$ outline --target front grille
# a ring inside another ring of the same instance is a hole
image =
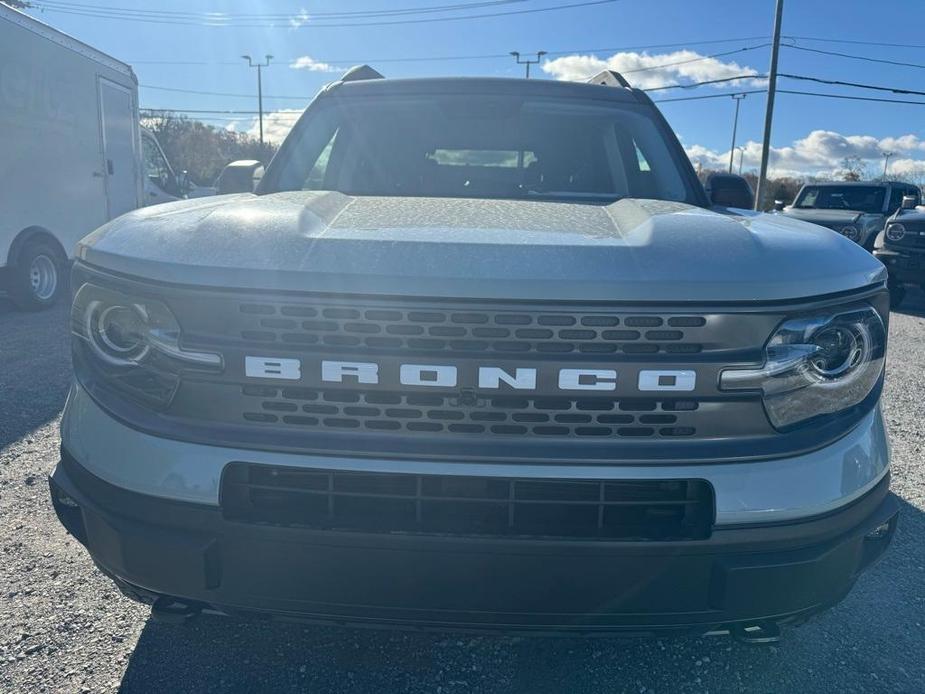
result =
[[[350,532],[529,538],[566,538],[624,540],[693,540],[709,538],[714,515],[713,489],[705,480],[555,480],[349,472],[231,463],[223,475],[221,502],[224,516],[229,520]]]
[[[247,403],[241,417],[247,422],[315,429],[372,431],[379,432],[558,437],[690,437],[697,433],[694,423],[700,403],[694,400],[681,400],[532,397],[479,397],[473,393],[469,401],[463,396],[351,390],[326,390],[294,387],[244,386],[242,391]]]
[[[643,355],[648,354],[695,354],[703,351],[708,318],[701,315],[624,314],[610,312],[561,312],[526,310],[520,311],[430,307],[417,308],[364,306],[360,304],[337,305],[323,302],[294,304],[239,303],[239,337],[250,342],[279,345],[366,349],[381,351],[423,350],[432,352],[531,353],[566,354],[570,353]]]

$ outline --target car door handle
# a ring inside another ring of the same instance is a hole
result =
[[[107,159],[107,170],[109,175],[113,175],[114,173],[114,169],[113,162],[111,159]]]

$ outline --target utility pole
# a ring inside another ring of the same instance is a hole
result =
[[[771,60],[768,78],[768,86],[766,110],[761,159],[755,202],[755,211],[760,210],[767,185],[767,172],[770,150],[770,146],[773,112],[777,81],[777,74],[783,6],[783,0],[776,0],[776,8],[771,51]]]
[[[888,169],[888,165],[889,159],[896,153],[891,151],[886,151],[882,153],[884,158],[884,162],[883,177],[886,178]]]
[[[516,51],[512,51],[510,54],[515,58],[516,63],[525,65],[525,78],[530,79],[530,66],[533,64],[540,64],[542,57],[548,52],[544,51],[539,51],[535,54],[536,58],[532,60],[528,59],[521,60],[520,53]]]
[[[265,56],[265,63],[254,63],[250,55],[243,55],[242,58],[247,60],[250,68],[257,67],[258,97],[259,129],[259,140],[261,147],[264,143],[263,118],[262,95],[262,67],[268,67],[273,56],[269,54]]]
[[[747,95],[743,93],[738,94],[732,94],[731,97],[735,102],[735,108],[734,125],[732,135],[732,143],[730,151],[729,168],[729,173],[732,173],[733,169],[733,160],[736,147],[737,125],[739,114],[740,103]]]
[[[740,156],[739,157],[739,162],[738,173],[741,177],[743,166],[743,160],[746,147],[742,146],[736,147],[739,151]]]

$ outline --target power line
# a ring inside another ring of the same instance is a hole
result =
[[[653,100],[656,103],[662,103],[701,100],[723,98],[727,98],[735,94],[750,94],[765,93],[767,90],[759,89],[755,89],[753,90],[737,91],[732,93],[728,92],[696,96],[670,98]]]
[[[873,90],[878,91],[882,91],[899,94],[905,94],[925,96],[925,91],[921,91],[859,83],[837,80],[833,80],[807,76],[780,73],[780,77],[803,81],[807,81],[836,86],[843,86]]]
[[[69,2],[61,0],[40,0],[37,4],[42,7],[120,14],[131,16],[197,19],[205,21],[233,21],[237,19],[260,20],[286,20],[300,17],[302,12],[273,13],[190,12],[179,10],[154,10]],[[529,0],[480,0],[473,2],[419,7],[395,8],[380,10],[341,11],[335,12],[311,12],[310,18],[333,18],[368,17],[423,14],[429,13],[467,10],[499,5],[520,4]]]
[[[319,62],[335,65],[371,64],[413,62],[436,62],[470,60],[505,59],[509,58],[509,53],[494,53],[444,56],[417,56],[382,58],[314,58]],[[658,49],[696,46],[757,40],[767,38],[759,36],[744,37],[664,44],[658,44],[597,48],[579,48],[546,52],[548,56],[558,56],[585,53],[601,53]],[[204,66],[217,65],[239,66],[237,61],[214,61],[126,60],[131,65],[200,65]],[[759,49],[769,46],[767,42],[753,46],[749,46],[670,64],[624,71],[627,74],[633,72],[720,57]],[[288,63],[295,61],[297,57],[279,59]]]
[[[767,79],[767,75],[749,74],[743,74],[734,76],[686,84],[677,84],[661,85],[656,87],[644,89],[642,91],[648,92],[679,88],[683,89],[694,88],[701,86],[723,83],[747,79],[760,80]],[[728,96],[728,94],[723,94],[723,96]]]
[[[912,63],[885,59],[880,59],[867,56],[862,56],[833,51],[783,44],[787,48],[801,51],[846,58],[868,62],[925,69],[925,64]]]
[[[864,45],[884,47],[905,48],[925,48],[925,44],[904,44],[892,42],[882,42],[842,39],[823,37],[816,37],[788,35],[782,38],[789,40],[798,40],[859,45]]]
[[[845,95],[830,94],[817,92],[778,89],[778,93],[829,98],[856,101],[918,105],[925,105],[925,101],[920,101],[896,99],[889,99],[874,97],[868,97]]]
[[[366,22],[348,22],[310,21],[311,16],[291,15],[286,21],[294,28],[335,28],[436,23],[530,14],[613,4],[623,0],[584,0],[586,1],[535,8],[489,13],[480,13],[446,17],[435,17]],[[153,24],[163,24],[220,27],[247,27],[258,28],[275,27],[284,20],[263,21],[255,23],[223,23],[192,21],[184,19],[164,19],[152,17],[125,16],[117,14],[89,10],[61,9],[36,3],[35,7],[50,12],[98,18]]]

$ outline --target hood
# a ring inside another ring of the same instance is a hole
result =
[[[802,209],[788,206],[784,211],[787,216],[827,227],[841,227],[850,224],[856,224],[864,217],[882,217],[882,215],[877,215],[850,210],[818,209],[812,208]]]
[[[609,301],[739,301],[796,299],[860,288],[885,279],[884,267],[857,245],[832,232],[781,216],[735,210],[716,212],[684,204],[650,200],[625,199],[606,206],[540,201],[378,197],[352,197],[338,193],[287,192],[260,196],[245,194],[169,203],[128,213],[83,239],[77,253],[86,262],[107,269],[166,282],[246,289],[269,289],[447,297]]]

